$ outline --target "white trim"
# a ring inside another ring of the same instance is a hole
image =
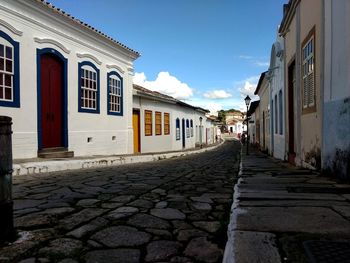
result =
[[[22,36],[23,34],[23,32],[18,30],[14,27],[5,21],[1,19],[0,20],[0,25],[6,28],[13,33],[19,36]]]
[[[109,69],[116,69],[117,70],[122,74],[125,72],[122,68],[114,64],[108,64],[105,66]]]
[[[97,63],[99,65],[103,64],[102,63],[99,59],[94,56],[90,54],[84,53],[77,53],[77,57],[80,58],[87,58],[91,59]]]
[[[70,54],[71,51],[64,46],[60,43],[57,41],[53,39],[43,38],[41,39],[37,37],[34,37],[34,41],[41,44],[50,44],[54,45],[59,48],[67,54]]]

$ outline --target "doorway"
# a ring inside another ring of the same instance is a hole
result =
[[[43,49],[41,54],[38,54],[38,60],[39,66],[38,75],[38,118],[39,150],[44,149],[52,148],[67,147],[67,119],[66,115],[67,109],[65,84],[66,86],[66,66],[65,61],[61,57],[56,55],[56,51],[49,49],[52,52],[46,52]]]
[[[133,131],[134,149],[134,153],[140,153],[141,149],[140,140],[140,111],[135,109],[133,111]]]
[[[295,139],[294,128],[295,124],[294,123],[294,91],[296,79],[295,72],[295,60],[289,65],[288,70],[288,132],[289,136],[288,141],[288,160],[291,164],[295,164],[295,147],[294,149],[295,144],[294,137]]]
[[[185,133],[186,129],[185,124],[185,119],[182,119],[182,147],[185,148],[186,144],[186,135],[185,137],[186,131]]]

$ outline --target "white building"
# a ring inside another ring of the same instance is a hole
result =
[[[248,112],[249,124],[249,132],[248,130],[249,136],[249,143],[254,145],[259,146],[260,136],[260,132],[259,113],[259,105],[260,101],[259,100],[257,101],[252,101],[249,108]]]
[[[324,33],[324,58],[322,58],[324,74],[323,89],[323,100],[320,106],[322,110],[323,117],[322,122],[322,169],[340,178],[349,180],[350,176],[350,79],[350,29],[349,24],[350,2],[347,0],[339,0],[335,1],[324,1],[325,22],[324,23],[325,28]]]
[[[235,112],[228,112],[226,115],[225,120],[228,132],[235,137],[240,138],[240,137],[245,129],[245,127],[243,123],[244,119],[244,115],[242,112],[238,111],[233,111]]]
[[[132,107],[132,86],[133,62],[139,55],[138,53],[93,28],[45,2],[37,0],[13,0],[0,2],[0,115],[11,116],[13,121],[13,158],[30,158],[44,155],[57,150],[67,156],[76,156],[105,154],[125,154],[133,152]]]
[[[170,151],[175,151],[185,149],[194,148],[195,146],[214,143],[215,134],[214,123],[206,115],[208,111],[198,107],[195,107],[166,95],[153,91],[134,84],[133,101],[133,116],[134,138],[134,153],[144,153]]]
[[[269,86],[271,111],[270,118],[271,154],[275,157],[283,160],[286,158],[285,149],[285,111],[284,113],[285,105],[285,96],[284,73],[284,53],[283,38],[277,35],[277,38],[271,49],[270,65],[267,77],[269,81]]]

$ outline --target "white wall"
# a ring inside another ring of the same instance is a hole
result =
[[[200,134],[199,130],[200,122],[199,118],[203,117],[202,124],[203,128],[202,137],[202,142],[206,143],[206,129],[212,127],[211,125],[207,124],[205,115],[191,108],[186,107],[153,99],[137,96],[139,95],[134,95],[133,104],[133,108],[140,110],[140,129],[141,153],[153,152],[172,151],[183,150],[182,123],[182,119],[189,120],[193,120],[193,137],[190,132],[190,137],[185,136],[185,149],[194,148],[196,143],[200,142],[199,134]],[[152,136],[145,136],[145,127],[144,123],[145,115],[145,110],[152,111]],[[155,112],[157,111],[162,113],[162,135],[155,135]],[[165,136],[164,132],[164,113],[170,113],[170,134]],[[176,120],[178,117],[180,121],[180,139],[176,140]]]
[[[340,178],[350,178],[350,172],[349,168],[350,158],[350,73],[350,29],[348,25],[350,24],[350,2],[347,0],[339,0],[335,1],[325,1],[325,49],[324,78],[323,132],[322,153],[322,169],[329,171]]]
[[[284,51],[283,38],[278,36],[277,37],[276,41],[273,45],[271,50],[270,67],[270,109],[271,107],[270,116],[270,121],[271,151],[274,157],[284,160],[286,155],[285,154],[285,98],[284,71]],[[280,109],[280,103],[282,103],[282,112]],[[277,104],[277,115],[275,108]],[[282,116],[282,120],[281,122],[280,116]],[[280,98],[280,91],[282,96]],[[277,130],[276,127],[276,122],[277,124]],[[279,51],[281,53],[278,55]]]
[[[16,41],[20,43],[20,108],[0,107],[0,114],[12,117],[13,121],[13,158],[27,158],[36,157],[38,148],[37,125],[37,49],[50,48],[55,49],[68,60],[68,147],[76,156],[110,154],[123,154],[132,153],[132,83],[133,59],[129,53],[122,48],[104,42],[103,38],[91,34],[86,30],[74,26],[74,22],[63,19],[60,15],[45,11],[41,4],[28,1],[26,5],[17,1],[2,1],[0,5],[0,15],[1,19],[24,34],[16,36],[4,23],[0,23],[0,30],[11,36]],[[82,61],[91,61],[100,71],[100,114],[82,113],[78,111],[78,64]],[[124,84],[124,116],[117,116],[107,115],[107,71],[117,70],[123,78]],[[85,57],[81,58],[76,54],[88,54],[96,57],[101,64],[96,63],[93,59]],[[88,137],[93,137],[91,144],[86,141]],[[118,70],[114,68],[107,68],[107,65],[115,65]],[[116,136],[116,140],[112,142],[112,136]],[[41,41],[35,41],[35,37]]]

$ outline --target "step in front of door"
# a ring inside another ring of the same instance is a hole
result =
[[[72,151],[68,151],[68,149],[63,147],[58,147],[56,148],[49,148],[43,149],[38,151],[38,157],[41,158],[69,158],[74,157],[74,152]]]

